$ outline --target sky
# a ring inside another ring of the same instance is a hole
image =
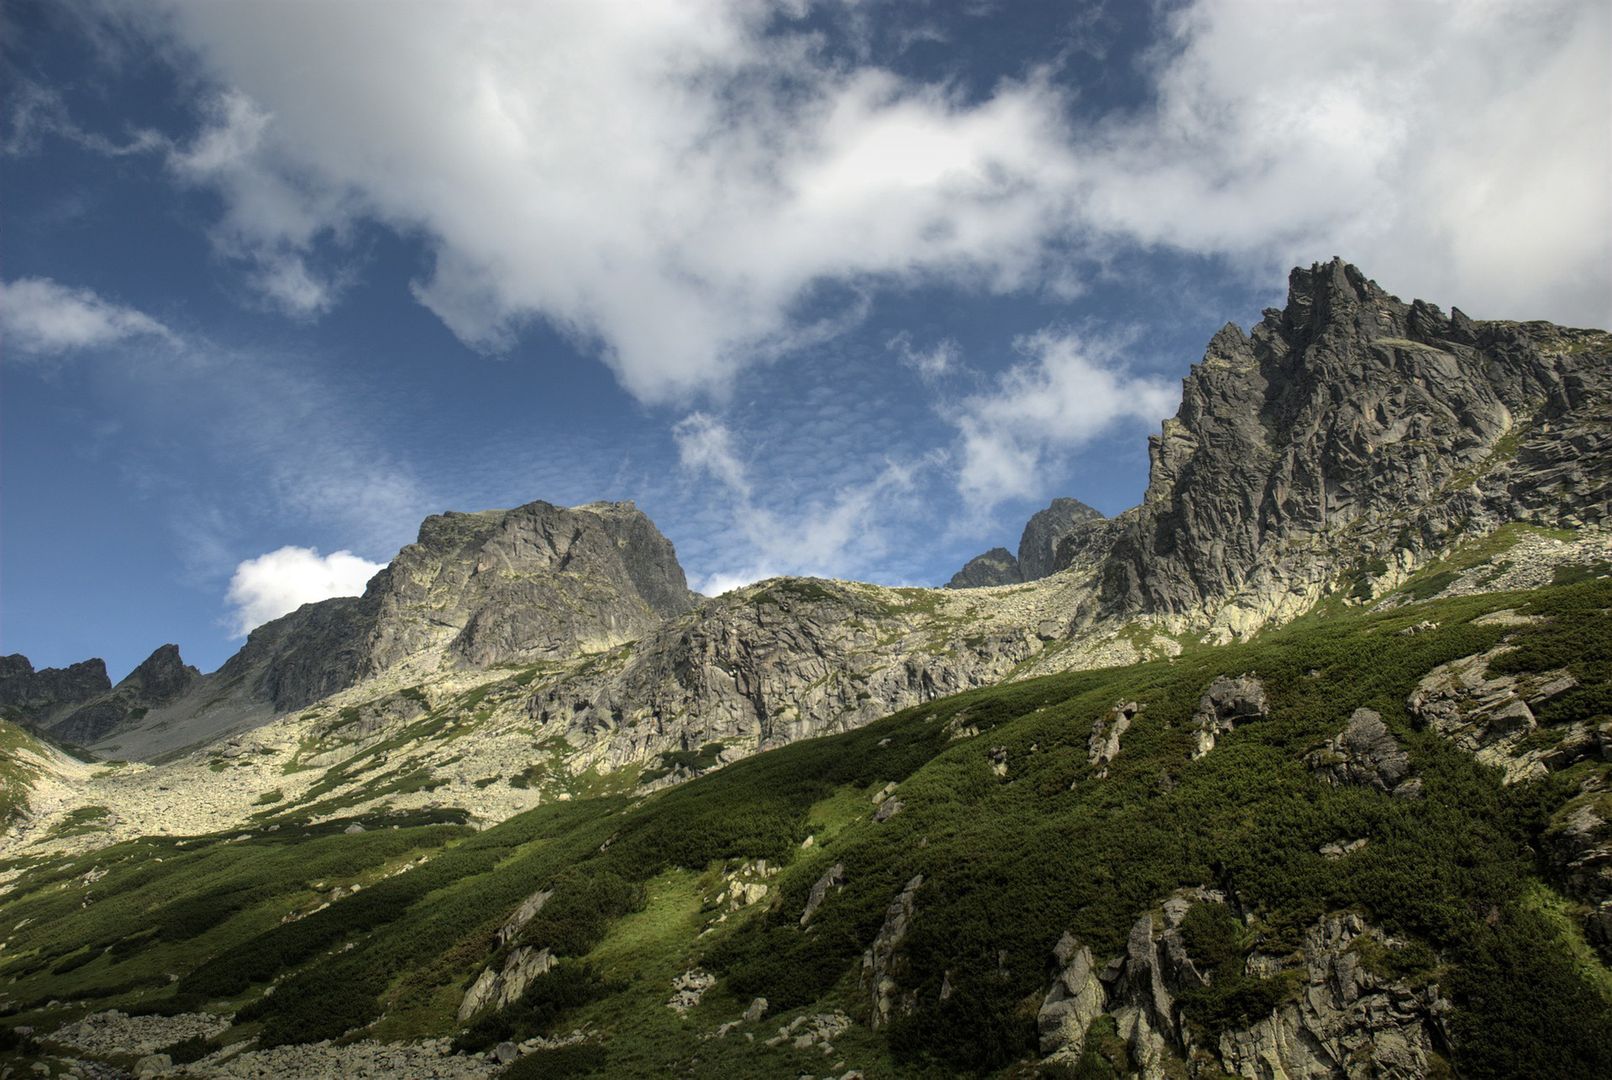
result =
[[[100,655],[117,679],[165,641],[206,671],[217,667],[256,625],[314,599],[357,592],[433,512],[632,498],[673,541],[693,586],[709,594],[778,573],[938,585],[980,550],[1015,543],[1028,514],[1063,495],[1115,514],[1138,502],[1147,482],[1146,439],[1179,404],[1180,381],[1216,329],[1281,303],[1288,268],[1343,255],[1392,292],[1487,316],[1612,326],[1612,7],[1599,0],[1366,0],[1348,5],[1245,1],[553,0],[544,3],[335,0],[0,0],[0,649],[53,667]]]

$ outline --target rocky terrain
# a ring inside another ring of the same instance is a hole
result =
[[[1612,987],[1612,831],[1605,581],[1612,572],[1612,337],[1540,323],[1483,322],[1392,297],[1337,260],[1293,272],[1286,308],[1217,334],[1152,449],[1152,476],[1141,506],[1112,518],[1062,498],[1027,522],[1017,553],[993,549],[936,590],[780,577],[707,599],[690,592],[670,542],[629,502],[436,515],[360,595],[315,603],[258,628],[220,670],[203,676],[166,645],[114,687],[100,661],[36,672],[23,656],[0,660],[5,831],[0,852],[0,1006],[57,1024],[37,1052],[155,1075],[486,1075],[521,1061],[612,1061],[628,1075],[656,1075],[668,1062],[632,1041],[615,1000],[653,1003],[643,1039],[714,1075],[902,1075],[934,1063],[983,1072],[1030,1059],[1102,1076],[1426,1076],[1490,1045],[1455,1017],[1492,1016],[1461,979],[1497,961],[1460,943],[1493,934],[1512,967],[1557,962]],[[1593,1014],[1569,975],[1527,976]],[[295,845],[333,860],[303,872],[279,861]],[[1465,845],[1488,870],[1429,865]],[[1421,896],[1430,874],[1467,899]]]

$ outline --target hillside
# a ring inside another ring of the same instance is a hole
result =
[[[372,814],[320,824],[268,807],[242,834],[146,839],[32,867],[4,898],[9,1022],[35,1026],[114,1006],[132,1018],[104,1022],[108,1032],[208,1032],[201,1072],[235,1075],[290,1057],[292,1045],[357,1033],[384,1040],[454,1035],[465,1050],[585,1033],[573,1046],[538,1041],[522,1076],[598,1067],[609,1075],[790,1075],[824,1068],[904,1076],[930,1063],[986,1072],[1048,1052],[1082,1075],[1174,1075],[1173,1059],[1234,1073],[1263,1059],[1305,1076],[1377,1060],[1378,1075],[1598,1075],[1612,1067],[1607,881],[1594,869],[1605,834],[1612,586],[1604,567],[1576,582],[1304,620],[1253,644],[1189,649],[1176,659],[1045,678],[941,699],[848,733],[786,747],[646,798],[614,796],[554,803],[477,834],[454,823],[461,815]],[[1513,710],[1489,700],[1432,708],[1438,671],[1474,658],[1490,680],[1511,680]],[[504,978],[553,966],[511,1005],[456,1023],[467,991],[484,970]],[[1507,784],[1501,758],[1545,761],[1540,777]],[[362,1041],[311,1052],[328,1064],[378,1052]],[[1382,718],[1374,738],[1349,739],[1363,708]],[[56,1052],[100,1029],[68,1027],[44,1044]],[[1481,763],[1454,718],[1477,721]],[[1526,730],[1481,721],[1527,711]],[[692,1007],[668,1009],[682,979]],[[767,1000],[761,1019],[740,1017],[758,996]],[[233,1027],[197,1015],[237,1013]]]
[[[1027,523],[1017,553],[990,551],[938,589],[776,577],[709,599],[690,592],[670,541],[630,502],[437,514],[359,596],[324,600],[261,626],[219,671],[200,675],[166,645],[114,688],[99,660],[58,671],[5,657],[0,876],[0,1039],[26,1057],[143,1071],[236,1076],[505,1075],[1273,1077],[1612,1075],[1612,531],[1612,335],[1539,323],[1484,322],[1392,296],[1339,260],[1293,271],[1286,307],[1216,335],[1151,449],[1152,477],[1140,506],[1110,518],[1063,498]]]

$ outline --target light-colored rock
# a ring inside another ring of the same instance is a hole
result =
[[[1245,674],[1239,677],[1219,676],[1206,688],[1192,719],[1193,745],[1192,758],[1201,758],[1214,748],[1217,737],[1231,732],[1237,724],[1261,718],[1267,713],[1268,701],[1263,683],[1253,675]]]
[[[803,929],[807,926],[826,898],[830,889],[838,890],[846,883],[845,870],[842,863],[836,863],[815,882],[809,893],[805,907],[798,923]]]
[[[924,884],[924,876],[920,874],[913,877],[888,906],[885,919],[874,941],[864,953],[861,976],[862,993],[870,1008],[870,1026],[876,1030],[887,1025],[895,1017],[911,1009],[915,1002],[913,993],[900,991],[899,979],[905,970],[905,961],[900,951],[916,909],[916,895]]]
[[[1059,971],[1038,1012],[1037,1021],[1041,1054],[1055,1061],[1078,1063],[1083,1053],[1086,1035],[1092,1021],[1103,1011],[1106,995],[1095,971],[1091,950],[1066,931],[1053,950]]]

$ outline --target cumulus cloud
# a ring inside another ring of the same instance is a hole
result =
[[[111,302],[88,289],[68,287],[48,278],[29,277],[0,283],[0,343],[9,357],[48,357],[85,349],[101,348],[138,338],[173,339],[169,328],[136,309]]]
[[[1199,0],[1172,13],[1151,70],[1158,101],[1149,113],[1107,118],[1092,136],[1082,213],[1093,228],[1130,241],[1235,257],[1272,280],[1287,266],[1341,254],[1398,291],[1462,307],[1481,317],[1537,317],[1605,326],[1612,315],[1612,204],[1604,189],[1612,164],[1612,127],[1605,120],[1612,89],[1612,6],[1578,0],[1418,0],[1408,3],[1270,5],[1249,0]]]
[[[337,596],[348,596],[361,594],[366,583],[384,564],[369,562],[344,549],[322,557],[315,548],[286,546],[238,564],[230,583],[226,601],[234,608],[229,619],[235,636],[244,636],[256,627],[309,603]]]
[[[1084,113],[1047,72],[1005,81],[979,101],[825,54],[787,19],[811,7],[746,1],[508,4],[218,4],[202,0],[149,0],[147,24],[178,43],[219,88],[201,135],[170,155],[176,176],[217,189],[226,206],[215,237],[271,302],[308,317],[333,304],[342,283],[317,250],[367,219],[425,238],[435,262],[413,290],[461,339],[483,349],[509,348],[525,321],[539,316],[596,347],[632,393],[654,402],[721,385],[738,367],[789,349],[802,300],[816,285],[940,281],[979,288],[1081,291],[1080,258],[1139,243],[1227,257],[1272,284],[1286,265],[1343,253],[1396,289],[1486,312],[1605,322],[1612,302],[1611,207],[1602,190],[1612,159],[1604,110],[1611,88],[1612,8],[1579,0],[1419,0],[1404,4],[1272,6],[1247,0],[1196,0],[1163,17],[1164,40],[1151,52],[1148,105],[1109,116]]]
[[[1016,339],[1015,347],[1024,359],[1001,375],[988,391],[965,398],[948,413],[959,434],[957,487],[970,507],[982,512],[1007,499],[1041,495],[1038,480],[1051,456],[1071,450],[1122,423],[1154,424],[1174,411],[1181,395],[1178,383],[1131,373],[1122,362],[1123,344],[1086,339],[1070,332],[1046,330]]]
[[[316,315],[335,295],[319,249],[371,219],[424,239],[434,261],[413,292],[463,340],[482,349],[507,349],[525,321],[538,316],[597,348],[632,393],[650,402],[720,385],[737,368],[801,343],[801,304],[818,284],[933,279],[1001,289],[1032,284],[1068,207],[1075,169],[1064,131],[1063,96],[1039,75],[1002,83],[988,99],[968,102],[944,86],[913,84],[874,66],[848,66],[823,55],[811,33],[775,33],[781,10],[753,0],[609,3],[592,0],[544,4],[234,5],[151,0],[150,29],[173,37],[218,87],[201,134],[171,156],[176,176],[217,190],[226,207],[215,237],[226,252],[247,262],[258,287],[287,309]],[[816,309],[808,320],[830,330],[841,324]]]

